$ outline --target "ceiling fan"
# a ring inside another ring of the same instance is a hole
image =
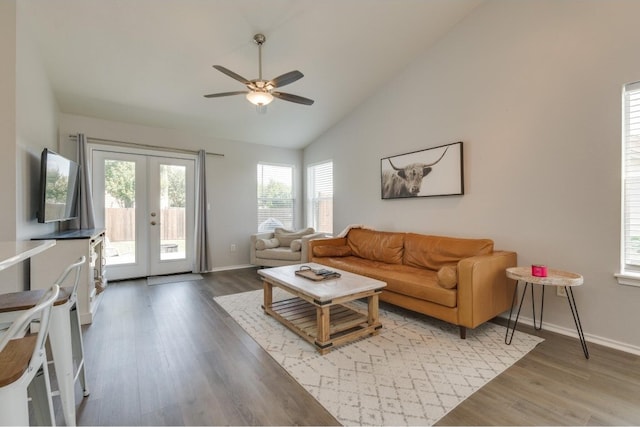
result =
[[[282,100],[305,105],[312,105],[314,100],[296,95],[274,90],[292,83],[298,80],[304,76],[300,71],[296,70],[283,74],[271,80],[263,80],[262,75],[262,45],[266,42],[266,37],[262,34],[256,34],[253,38],[259,49],[259,79],[249,80],[222,66],[214,64],[214,68],[232,78],[244,84],[249,90],[218,93],[205,95],[203,96],[207,98],[212,98],[244,94],[249,101],[254,104],[259,112],[265,112],[268,104],[272,101],[274,97]]]

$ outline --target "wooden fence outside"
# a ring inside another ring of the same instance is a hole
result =
[[[135,241],[135,208],[105,208],[105,219],[106,233],[109,240],[113,242],[124,241]],[[162,240],[185,240],[186,221],[185,212],[185,208],[167,208],[161,210],[159,217],[155,217],[155,221],[160,223]]]

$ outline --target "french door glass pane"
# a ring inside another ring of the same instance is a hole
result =
[[[160,233],[160,260],[181,259],[186,259],[186,179],[187,171],[185,166],[160,164],[160,224],[161,228]]]
[[[135,161],[105,160],[105,224],[107,242],[105,251],[106,253],[106,265],[128,264],[136,262],[135,219]]]

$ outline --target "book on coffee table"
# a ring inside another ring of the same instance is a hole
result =
[[[320,281],[328,279],[333,279],[341,277],[340,273],[335,271],[322,268],[318,269],[312,269],[311,267],[303,265],[297,270],[295,272],[296,275],[315,281]]]

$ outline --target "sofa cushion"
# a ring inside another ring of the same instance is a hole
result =
[[[281,246],[285,247],[289,247],[293,240],[299,239],[305,235],[314,233],[314,228],[308,228],[300,230],[295,231],[287,230],[283,228],[275,228],[274,232],[274,236],[279,240]]]
[[[354,255],[361,258],[392,264],[401,264],[403,259],[404,233],[385,232],[365,229],[351,229],[347,236],[347,243]]]
[[[324,257],[343,257],[353,255],[350,247],[346,245],[337,246],[331,245],[323,245],[321,246],[314,246],[313,251],[313,256]]]
[[[351,255],[352,256],[338,257],[321,257],[315,258],[314,262],[318,262],[321,264],[358,274],[377,279],[376,272],[384,263],[365,259]]]
[[[301,261],[301,251],[293,251],[288,247],[279,247],[275,248],[262,250],[256,250],[256,259],[266,259],[288,261]]]
[[[317,258],[316,261],[324,265],[362,275],[383,281],[387,284],[382,293],[392,292],[435,303],[448,307],[457,307],[457,290],[443,288],[438,283],[436,271],[420,268],[369,260],[354,256],[346,257],[331,257]]]
[[[489,239],[470,239],[435,236],[423,235],[412,233],[407,233],[404,240],[404,252],[403,263],[409,266],[426,268],[437,271],[442,267],[448,264],[454,264],[464,258],[480,255],[489,254],[493,252],[493,241]]]
[[[437,273],[438,284],[442,287],[448,289],[454,289],[457,285],[457,267],[453,265],[447,265],[439,269]]]
[[[280,244],[277,238],[272,238],[270,239],[258,239],[255,244],[255,249],[260,250],[269,249],[278,247]]]
[[[392,266],[387,264],[382,270],[384,272],[379,280],[384,280],[387,284],[385,290],[449,307],[457,307],[457,289],[448,289],[441,287],[438,283],[437,272],[431,270],[403,265],[395,269],[391,269]]]
[[[301,251],[302,244],[302,240],[301,239],[297,239],[290,242],[290,249],[293,251]]]

